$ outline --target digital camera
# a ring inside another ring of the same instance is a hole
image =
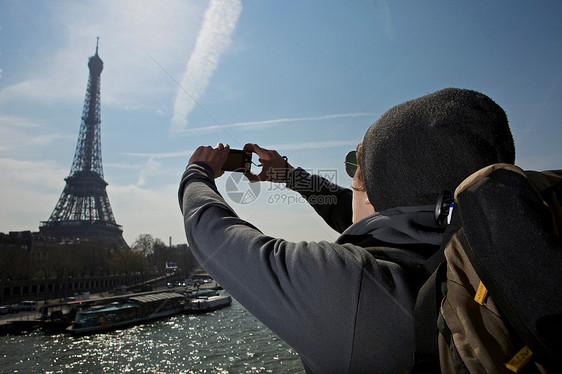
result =
[[[246,173],[250,171],[251,163],[252,153],[241,150],[231,149],[225,162],[223,165],[222,170],[226,171],[230,171]]]

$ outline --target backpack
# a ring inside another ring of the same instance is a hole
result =
[[[541,172],[525,171],[512,164],[495,164],[480,170],[470,176],[457,187],[454,194],[442,193],[435,210],[438,224],[448,224],[441,249],[426,262],[426,271],[431,275],[421,288],[416,300],[415,315],[415,331],[416,347],[414,372],[427,373],[541,373],[562,372],[562,366],[557,363],[557,356],[562,354],[562,207],[562,170]]]

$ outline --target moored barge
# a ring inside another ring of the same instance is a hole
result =
[[[220,296],[205,297],[201,297],[195,298],[190,300],[187,309],[187,313],[195,314],[204,313],[212,311],[231,305],[232,301],[231,296],[224,295]]]
[[[78,312],[74,322],[71,326],[67,328],[67,331],[74,335],[82,335],[108,331],[129,326],[147,322],[153,320],[177,314],[184,311],[186,306],[186,297],[178,293],[170,292],[162,292],[164,293],[150,294],[131,297],[125,300],[107,305],[101,305],[86,309]]]

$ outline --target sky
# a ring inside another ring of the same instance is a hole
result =
[[[78,137],[88,77],[88,58],[95,53],[97,36],[104,69],[101,75],[101,129],[104,178],[114,216],[129,244],[144,233],[174,244],[187,243],[177,196],[178,183],[192,152],[200,145],[230,144],[231,148],[240,148],[249,141],[287,156],[291,164],[326,176],[345,187],[352,181],[344,172],[343,161],[373,122],[394,105],[448,87],[473,89],[488,95],[506,111],[516,144],[516,164],[525,169],[542,170],[562,168],[562,42],[562,1],[484,1],[313,1],[89,0],[0,0],[0,232],[35,230],[49,218],[61,194],[70,171]],[[268,182],[250,186],[239,174],[227,173],[216,181],[221,193],[237,213],[268,235],[293,241],[334,240],[338,237],[296,193]]]

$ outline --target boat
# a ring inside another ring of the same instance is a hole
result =
[[[217,296],[219,292],[214,289],[196,289],[198,290],[194,290],[187,292],[187,296],[190,298],[204,297]]]
[[[195,314],[204,313],[212,311],[231,305],[232,301],[231,296],[223,295],[216,295],[218,296],[202,297],[198,297],[190,300],[186,311],[191,314]]]
[[[74,335],[81,335],[109,331],[177,314],[184,311],[186,306],[186,298],[182,294],[171,292],[162,292],[164,293],[149,294],[131,297],[127,299],[109,304],[95,306],[78,312],[72,325],[67,328],[67,331]]]

